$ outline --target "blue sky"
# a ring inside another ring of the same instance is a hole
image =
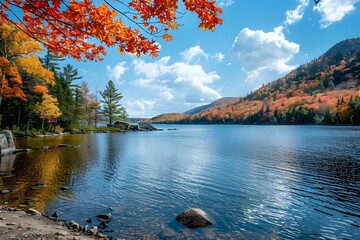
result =
[[[122,103],[131,117],[152,117],[162,113],[183,112],[195,107],[209,103],[222,97],[243,96],[262,85],[283,76],[296,67],[318,57],[339,41],[360,36],[360,0],[322,0],[320,4],[316,7],[313,0],[261,0],[251,1],[229,0],[221,0],[217,2],[223,9],[223,24],[213,32],[207,31],[203,32],[197,26],[199,22],[194,14],[188,13],[178,21],[181,25],[177,31],[171,32],[174,38],[173,42],[165,42],[158,38],[161,48],[159,56],[153,59],[149,56],[142,56],[137,58],[129,54],[120,55],[115,49],[108,49],[108,54],[102,62],[79,62],[72,60],[67,61],[78,69],[84,81],[89,82],[89,87],[94,93],[96,89],[102,92],[109,79],[113,80],[124,97]]]

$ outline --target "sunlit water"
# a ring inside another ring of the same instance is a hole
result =
[[[12,206],[33,207],[45,212],[61,211],[63,218],[69,221],[73,219],[84,226],[89,218],[94,221],[89,225],[100,224],[95,215],[109,211],[114,215],[106,229],[115,231],[107,234],[127,239],[155,239],[168,237],[172,239],[324,239],[360,239],[360,127],[276,126],[174,126],[158,125],[165,131],[61,136],[52,138],[23,139],[16,142],[18,147],[31,146],[38,149],[1,160],[0,189],[17,190],[0,196],[0,204],[7,203]],[[175,222],[175,216],[190,207],[198,207],[206,211],[215,222],[212,226],[199,229],[188,229]],[[56,148],[61,143],[82,146],[79,148]],[[35,182],[45,182],[45,187],[34,187]],[[54,149],[41,150],[43,145]],[[64,191],[59,188],[65,186],[70,189]],[[171,131],[167,128],[178,128]]]

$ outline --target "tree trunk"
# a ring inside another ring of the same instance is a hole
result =
[[[26,128],[26,133],[28,134],[29,133],[29,129],[31,118],[32,112],[30,111],[27,123]]]
[[[17,124],[19,128],[20,126],[20,122],[21,110],[21,106],[19,106],[18,111],[18,119]]]
[[[42,130],[44,130],[44,124],[45,118],[42,118]]]

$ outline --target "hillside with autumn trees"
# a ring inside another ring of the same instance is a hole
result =
[[[151,120],[156,123],[179,123],[212,124],[230,123],[237,124],[360,124],[360,38],[342,41],[334,46],[319,58],[301,66],[287,75],[262,87],[246,96],[239,98],[227,98],[221,99],[209,105],[199,107],[180,114],[175,113],[158,115]]]

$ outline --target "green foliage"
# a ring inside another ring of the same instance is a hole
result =
[[[103,92],[99,92],[102,97],[104,99],[100,101],[103,103],[103,109],[102,114],[107,117],[109,118],[109,124],[111,125],[113,124],[113,120],[123,120],[127,118],[127,114],[126,109],[121,106],[120,101],[123,97],[121,93],[118,93],[118,89],[116,89],[115,85],[112,80],[109,80],[105,90]]]

